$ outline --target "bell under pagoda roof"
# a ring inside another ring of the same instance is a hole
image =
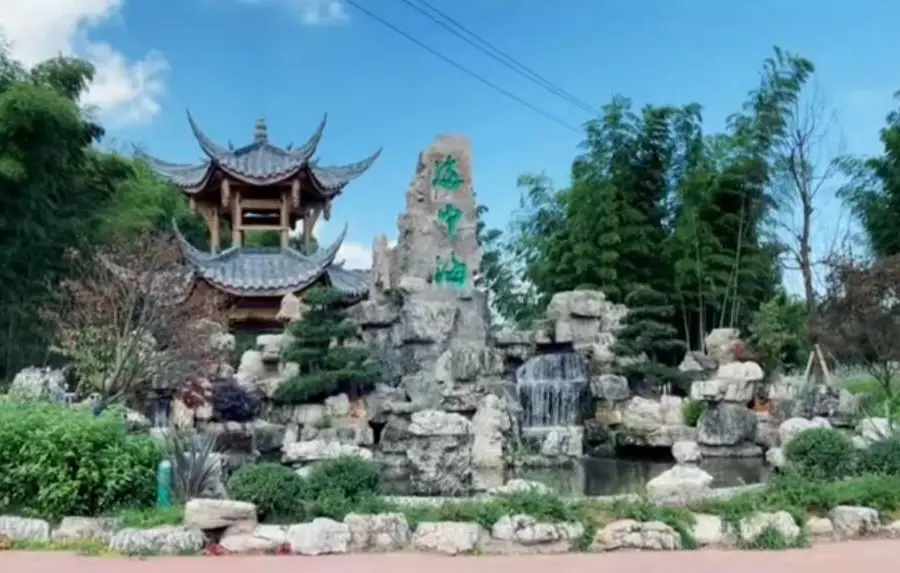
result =
[[[196,276],[206,281],[216,288],[229,294],[248,297],[266,297],[281,296],[302,291],[322,279],[346,296],[355,297],[364,295],[368,289],[368,277],[366,272],[346,269],[340,264],[335,264],[334,260],[346,234],[346,228],[332,245],[312,255],[306,255],[296,249],[276,247],[232,247],[219,253],[207,253],[196,248],[185,238],[173,220],[173,227],[185,260],[193,269]]]
[[[142,157],[156,173],[192,194],[202,190],[213,174],[219,170],[244,183],[260,186],[275,184],[291,179],[305,169],[310,174],[314,184],[323,194],[330,196],[339,193],[344,187],[367,171],[382,153],[380,149],[367,158],[351,164],[332,166],[322,165],[314,156],[322,137],[327,120],[327,113],[315,131],[304,144],[297,148],[291,146],[280,148],[269,143],[266,124],[262,119],[257,121],[254,141],[248,145],[235,149],[232,145],[223,146],[216,143],[201,130],[188,110],[188,119],[193,135],[207,159],[197,164],[179,164],[167,162],[142,153]]]

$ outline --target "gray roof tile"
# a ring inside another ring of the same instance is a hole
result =
[[[362,161],[341,166],[323,166],[311,159],[317,150],[323,134],[327,119],[327,114],[322,120],[317,129],[307,141],[297,149],[283,149],[269,143],[264,122],[258,122],[255,140],[251,144],[235,149],[217,144],[205,135],[188,111],[188,120],[194,136],[208,160],[195,165],[169,163],[144,154],[140,154],[156,173],[183,188],[198,188],[215,169],[220,169],[238,180],[254,185],[267,185],[288,179],[307,166],[323,192],[337,194],[350,182],[364,173],[380,155],[381,149]]]

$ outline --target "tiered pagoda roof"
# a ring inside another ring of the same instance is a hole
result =
[[[212,177],[219,171],[241,182],[256,186],[275,185],[289,180],[301,174],[307,176],[316,190],[326,198],[339,194],[347,184],[356,179],[368,170],[382,153],[380,149],[361,161],[344,165],[330,166],[320,164],[318,159],[314,159],[327,121],[327,113],[316,130],[303,145],[296,149],[291,146],[280,148],[269,143],[265,122],[257,122],[256,136],[253,143],[236,149],[230,143],[226,146],[219,145],[206,136],[188,111],[188,120],[194,136],[207,159],[197,164],[180,164],[167,162],[147,155],[142,156],[155,172],[180,187],[188,194],[195,194],[204,190]]]
[[[227,200],[222,194],[220,182],[229,180],[241,185],[244,196],[252,195],[254,189],[277,189],[285,184],[302,185],[303,202],[296,202],[288,208],[306,224],[311,207],[322,206],[327,220],[329,203],[345,186],[368,170],[380,155],[381,149],[359,162],[336,166],[321,165],[314,157],[325,129],[327,114],[313,133],[301,147],[277,147],[269,142],[265,122],[257,121],[254,142],[242,147],[222,146],[207,137],[188,112],[190,128],[206,159],[196,164],[178,164],[168,162],[140,153],[155,173],[179,187],[195,202],[210,206],[217,217],[229,215],[226,210],[220,211],[218,205],[224,208]],[[191,245],[175,225],[175,230],[182,253],[193,277],[202,279],[218,290],[240,297],[278,297],[299,292],[318,282],[329,284],[351,298],[362,296],[367,292],[368,272],[345,269],[334,262],[346,233],[346,228],[333,244],[310,255],[289,247],[246,247],[239,244],[218,252],[204,252]],[[231,224],[250,228],[239,218]]]
[[[363,296],[368,290],[368,273],[364,271],[344,269],[342,264],[333,264],[346,233],[346,228],[332,245],[309,256],[293,248],[267,247],[231,247],[219,253],[203,252],[192,245],[172,222],[185,260],[193,268],[195,275],[223,292],[243,297],[273,297],[301,291],[322,279],[349,297]]]

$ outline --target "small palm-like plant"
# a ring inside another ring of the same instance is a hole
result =
[[[167,449],[169,458],[172,464],[173,480],[173,492],[177,500],[184,502],[194,497],[218,495],[221,489],[221,477],[222,471],[220,457],[215,453],[216,437],[210,435],[193,432],[177,433],[170,434],[167,440]]]

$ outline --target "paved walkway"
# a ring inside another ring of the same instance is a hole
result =
[[[0,571],[14,573],[294,573],[304,570],[319,573],[370,573],[374,571],[389,573],[497,573],[505,570],[520,573],[582,573],[601,570],[619,573],[841,573],[856,571],[875,573],[896,571],[900,540],[874,540],[874,541],[821,544],[811,549],[774,552],[756,552],[718,551],[573,554],[554,556],[466,557],[445,557],[421,554],[357,555],[310,557],[279,556],[263,557],[205,557],[130,559],[76,556],[56,553],[0,552]]]

